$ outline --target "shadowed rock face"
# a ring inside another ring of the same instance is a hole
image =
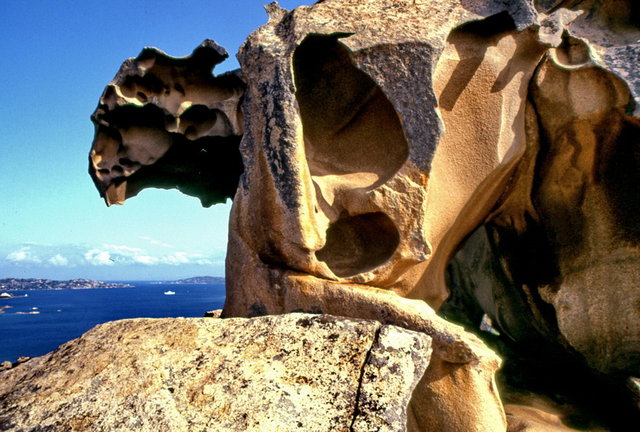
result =
[[[634,1],[515,0],[377,0],[327,0],[289,12],[269,4],[269,22],[252,33],[238,53],[244,85],[233,75],[212,78],[211,66],[223,56],[221,49],[208,41],[186,59],[173,59],[150,48],[128,62],[104,93],[94,117],[97,127],[91,158],[92,175],[108,203],[120,202],[145,187],[176,187],[201,198],[205,205],[236,193],[230,223],[225,316],[248,316],[304,310],[375,319],[428,333],[433,337],[434,354],[422,382],[417,386],[408,425],[416,430],[504,430],[506,420],[491,377],[500,361],[475,338],[429,313],[431,307],[475,330],[485,314],[501,335],[485,337],[507,358],[504,400],[537,407],[509,411],[512,430],[534,430],[541,421],[562,431],[558,418],[614,428],[639,419],[626,381],[640,372],[640,198],[635,184],[640,171],[640,72],[640,15]],[[587,382],[612,402],[601,406],[583,395],[588,393]],[[528,391],[553,395],[549,403],[522,396]],[[574,409],[549,413],[562,404],[576,404]],[[539,385],[545,375],[558,384]]]
[[[578,425],[596,417],[609,427],[621,430],[638,420],[638,406],[628,380],[640,372],[640,250],[637,233],[640,227],[638,193],[635,184],[640,168],[638,157],[640,138],[637,98],[638,63],[633,60],[639,51],[640,31],[635,3],[616,2],[618,10],[593,2],[573,3],[582,14],[566,25],[560,44],[548,52],[530,82],[527,109],[527,148],[500,203],[480,228],[476,229],[452,261],[448,270],[449,286],[453,294],[443,309],[446,315],[477,328],[484,313],[488,315],[501,335],[494,344],[510,360],[501,377],[509,386],[524,387],[553,396],[556,402],[578,401],[589,414],[567,413]],[[628,57],[610,61],[613,52],[627,52]],[[583,384],[588,379],[591,391],[585,391]],[[528,374],[518,374],[517,370],[527,370]]]
[[[225,50],[210,40],[206,40],[189,57],[173,58],[154,48],[145,48],[138,57],[125,61],[114,79],[106,88],[92,117],[96,130],[90,157],[89,171],[98,189],[108,205],[119,204],[148,187],[168,189],[176,188],[185,193],[199,198],[203,206],[207,207],[233,197],[242,168],[238,147],[242,133],[242,120],[239,108],[244,86],[237,74],[231,73],[216,77],[212,76],[212,68],[229,56]]]

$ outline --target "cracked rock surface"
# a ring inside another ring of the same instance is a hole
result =
[[[345,319],[327,315],[289,314],[248,319],[138,319],[117,321],[99,325],[78,339],[66,343],[56,351],[0,373],[0,431],[359,431],[405,431],[407,405],[413,390],[428,365],[431,339],[427,335],[371,321]]]

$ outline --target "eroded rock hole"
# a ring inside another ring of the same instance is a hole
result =
[[[139,166],[140,164],[127,158],[120,158],[119,161],[120,164],[127,167],[132,167]]]
[[[387,261],[393,254],[399,243],[399,234],[392,220],[385,213],[378,212],[351,216],[343,216],[330,225],[326,233],[326,243],[324,247],[316,252],[317,259],[326,263],[336,276],[346,277],[371,270]]]
[[[120,87],[123,94],[127,97],[133,97],[141,94],[145,96],[145,98],[150,94],[160,94],[162,91],[164,86],[163,81],[152,73],[149,73],[143,76],[129,76]]]
[[[122,167],[117,165],[115,165],[111,168],[111,172],[115,175],[123,175],[124,173],[124,171]]]
[[[211,130],[211,134],[220,135],[229,135],[231,134],[226,125],[221,118],[220,124],[216,131],[212,131],[218,119],[218,111],[214,109],[210,109],[203,105],[193,105],[180,116],[180,131],[183,132],[186,137],[193,140],[201,136],[207,135]]]
[[[346,47],[333,36],[312,35],[307,37],[296,50],[293,61],[297,99],[304,131],[306,156],[312,176],[350,175],[350,183],[358,187],[367,187],[382,183],[395,174],[408,158],[408,147],[398,116],[391,103],[370,77],[355,66]]]

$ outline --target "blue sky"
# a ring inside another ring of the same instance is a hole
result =
[[[147,1],[89,1],[1,0],[0,5],[0,178],[0,277],[39,277],[55,279],[82,277],[111,280],[148,280],[169,279],[208,274],[223,276],[230,202],[203,210],[198,200],[175,191],[146,190],[122,206],[105,207],[87,173],[87,158],[93,135],[93,127],[89,118],[105,85],[111,80],[124,59],[136,56],[144,46],[155,46],[174,56],[186,56],[207,37],[227,48],[231,58],[215,69],[215,73],[237,68],[235,53],[248,34],[268,20],[262,6],[267,0]],[[279,1],[282,7],[289,9],[314,1]]]

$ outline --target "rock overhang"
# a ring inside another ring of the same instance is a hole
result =
[[[244,86],[237,71],[217,76],[212,75],[213,67],[229,56],[226,51],[212,40],[205,40],[191,55],[180,58],[172,57],[155,48],[145,48],[139,55],[124,62],[116,76],[106,88],[92,117],[96,131],[90,158],[89,172],[107,205],[120,204],[146,187],[176,188],[187,194],[198,197],[206,207],[233,197],[243,167],[237,150],[242,132],[242,122],[239,110]]]

